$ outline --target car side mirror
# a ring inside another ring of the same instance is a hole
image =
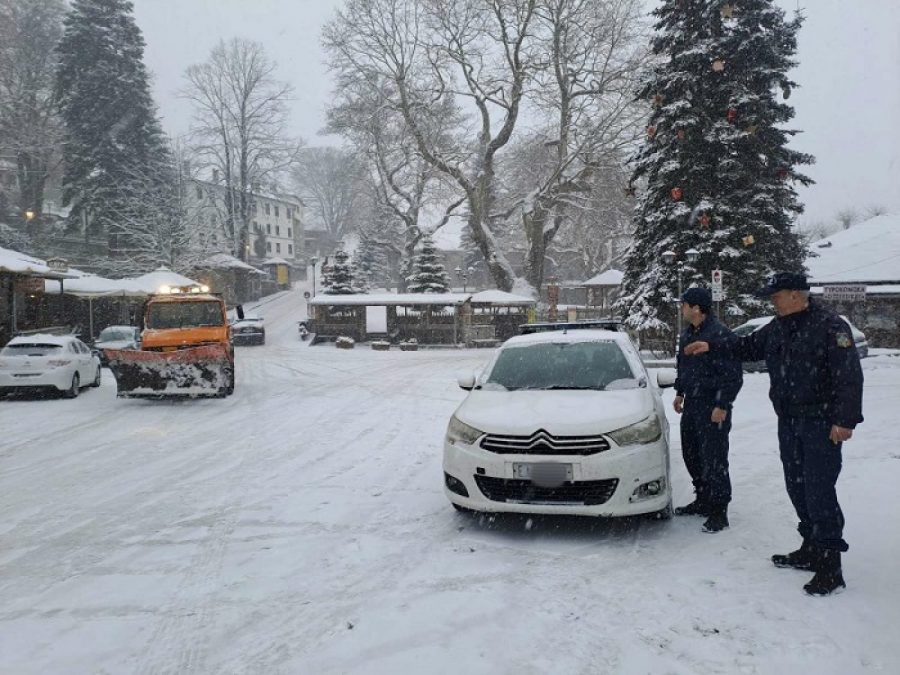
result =
[[[238,304],[235,309],[237,316],[239,320],[243,320],[245,318],[244,311],[242,305]]]
[[[476,379],[473,373],[458,376],[457,381],[460,388],[467,391],[471,391],[475,385]]]
[[[677,376],[677,370],[670,368],[664,368],[657,371],[656,377],[657,385],[661,388],[669,388],[674,386]]]

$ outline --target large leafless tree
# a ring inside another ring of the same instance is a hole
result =
[[[325,31],[324,41],[337,79],[337,91],[363,83],[382,87],[385,106],[402,117],[416,152],[455,185],[465,200],[467,228],[497,286],[510,291],[517,277],[497,238],[512,217],[528,242],[525,271],[531,293],[539,286],[547,247],[566,220],[567,206],[589,190],[586,180],[606,152],[616,152],[633,137],[634,117],[631,113],[632,75],[642,62],[643,49],[639,47],[640,7],[634,0],[349,0]],[[525,194],[510,194],[502,158],[518,138],[542,143],[554,151],[545,153]]]
[[[194,110],[194,123],[191,131],[198,160],[223,182],[226,194],[226,231],[231,240],[233,254],[240,257],[244,255],[249,238],[253,204],[252,195],[254,188],[267,187],[280,180],[298,158],[299,143],[291,139],[288,130],[288,103],[292,94],[291,86],[276,79],[276,65],[266,54],[261,43],[235,38],[215,46],[206,62],[188,67],[186,74],[187,83],[181,95],[192,103]]]

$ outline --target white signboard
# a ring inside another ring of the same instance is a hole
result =
[[[721,270],[716,269],[712,271],[711,280],[711,289],[712,299],[715,303],[724,300],[723,278]]]
[[[844,284],[842,285],[827,285],[823,287],[823,297],[825,301],[846,302],[866,301],[867,286],[860,284]]]

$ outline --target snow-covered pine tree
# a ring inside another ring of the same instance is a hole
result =
[[[431,236],[426,235],[422,239],[420,254],[415,257],[412,275],[407,279],[409,293],[446,293],[450,291],[450,281],[443,265],[440,261],[436,246]]]
[[[352,269],[349,256],[342,248],[335,253],[332,269],[327,279],[324,294],[329,295],[344,295],[357,293],[354,289]]]
[[[147,72],[143,62],[144,40],[133,18],[133,4],[128,0],[74,0],[70,12],[66,17],[64,34],[57,48],[59,59],[56,80],[56,92],[66,129],[64,191],[64,202],[71,205],[70,223],[80,225],[84,213],[93,233],[105,231],[113,234],[119,211],[128,209],[127,199],[120,188],[137,172],[146,172],[147,167],[169,161],[164,137],[159,124],[150,92]]]
[[[629,325],[641,329],[667,329],[673,322],[675,308],[670,302],[677,295],[677,270],[662,263],[662,252],[672,249],[683,262],[690,248],[700,251],[699,261],[685,271],[684,286],[708,284],[711,271],[718,267],[724,271],[727,313],[760,313],[762,305],[751,293],[772,270],[802,270],[804,252],[791,222],[802,210],[792,183],[810,184],[811,180],[796,169],[813,161],[812,157],[787,148],[788,140],[798,132],[781,126],[793,117],[793,108],[784,102],[796,84],[789,77],[802,18],[798,13],[790,22],[772,0],[666,0],[654,11],[657,21],[652,50],[661,60],[648,76],[639,96],[653,105],[644,143],[634,158],[633,184],[646,184],[635,211],[635,239],[628,255],[620,307]]]
[[[358,283],[364,283],[367,288],[372,286],[383,287],[390,278],[386,257],[382,248],[377,242],[367,238],[362,238],[355,256],[356,271]]]

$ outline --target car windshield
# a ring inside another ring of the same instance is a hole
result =
[[[148,312],[146,326],[151,329],[162,329],[185,328],[207,326],[223,326],[223,316],[221,308],[218,302],[198,301],[186,301],[184,302],[164,302],[152,304]]]
[[[733,331],[734,334],[739,337],[745,337],[751,334],[760,328],[762,326],[759,324],[743,324],[743,325],[736,327]]]
[[[98,337],[98,341],[123,341],[132,340],[134,337],[134,332],[135,331],[123,328],[111,328],[113,327],[102,330]]]
[[[618,344],[612,341],[595,341],[568,343],[542,343],[508,347],[501,350],[494,365],[484,383],[484,388],[499,387],[509,390],[589,389],[593,390],[638,388],[639,380]]]
[[[8,344],[2,351],[2,355],[7,356],[45,356],[59,352],[64,348],[60,345],[43,343],[20,343],[16,344]]]

